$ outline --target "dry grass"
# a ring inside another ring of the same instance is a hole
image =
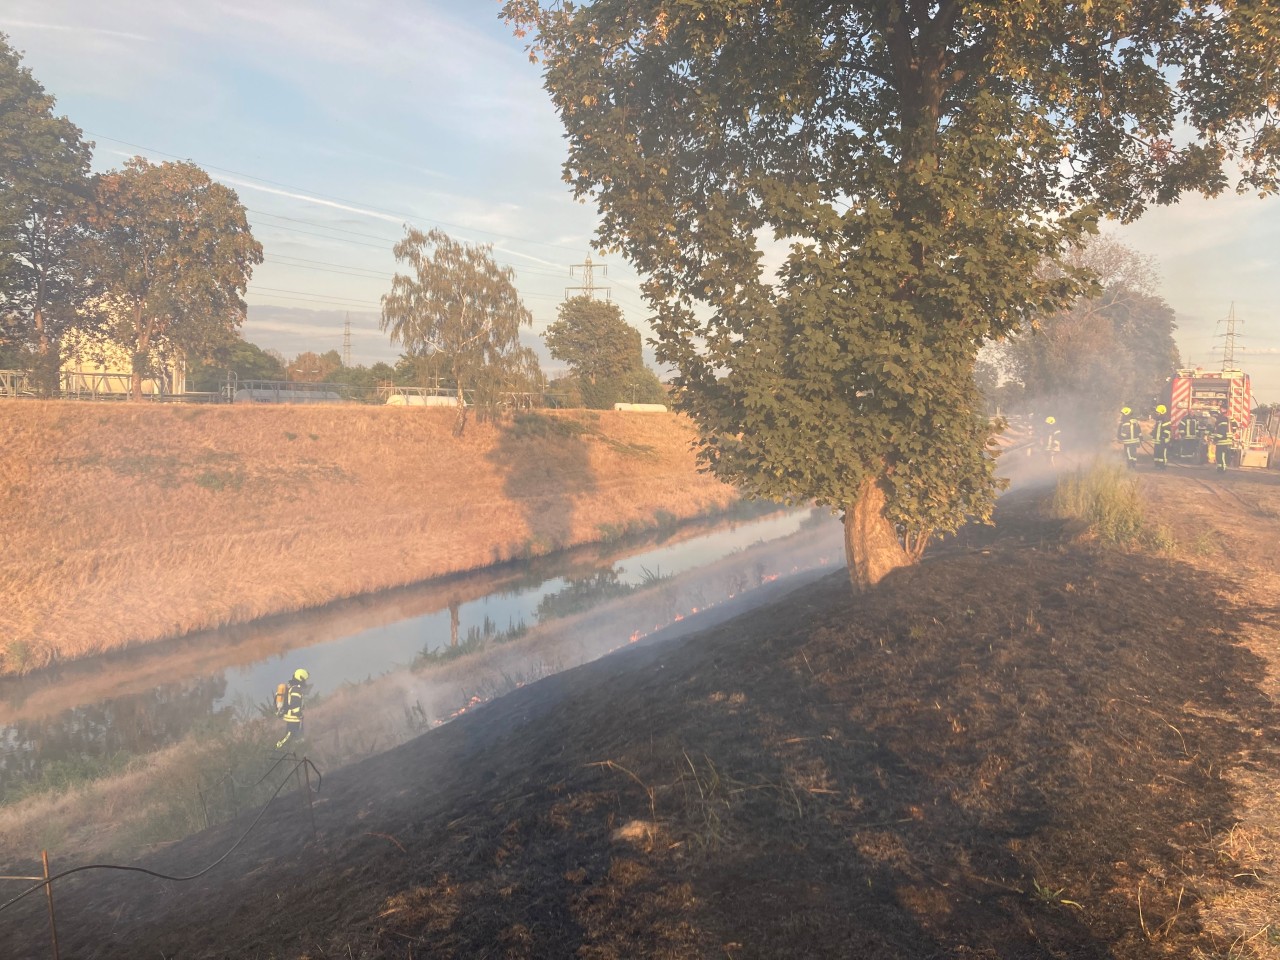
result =
[[[684,519],[726,507],[737,498],[732,490],[694,470],[689,423],[678,416],[575,412],[536,415],[512,422],[473,424],[462,438],[451,436],[451,411],[356,407],[220,407],[11,402],[0,417],[0,497],[7,507],[0,517],[0,589],[8,601],[0,609],[0,673],[17,673],[52,663],[287,611],[592,541],[651,524],[655,516]]]

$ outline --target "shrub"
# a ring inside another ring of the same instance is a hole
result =
[[[1144,511],[1135,478],[1120,467],[1095,465],[1087,471],[1077,470],[1062,477],[1056,487],[1052,507],[1054,516],[1081,521],[1103,542],[1114,545],[1127,544],[1138,540],[1143,531]]]

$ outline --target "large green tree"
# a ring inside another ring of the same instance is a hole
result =
[[[55,101],[21,62],[21,58],[0,33],[0,337],[21,348],[32,359],[37,381],[46,391],[55,387],[63,334],[71,328],[92,326],[93,312],[86,307],[95,289],[85,265],[87,250],[87,210],[93,190],[89,174],[92,146],[66,117],[54,115]]]
[[[917,555],[933,534],[990,514],[997,482],[972,371],[979,345],[1070,303],[1084,280],[1077,271],[1037,271],[1093,230],[1099,217],[1134,218],[1151,202],[1168,203],[1190,189],[1214,194],[1227,187],[1226,161],[1239,163],[1243,188],[1275,189],[1280,141],[1275,112],[1280,82],[1280,17],[1272,3],[1099,0],[607,0],[507,0],[504,14],[531,42],[568,138],[567,179],[578,197],[593,197],[601,215],[597,246],[622,252],[644,277],[661,361],[676,366],[679,401],[701,427],[700,458],[712,471],[759,497],[823,502],[843,509],[851,580],[860,589]]]
[[[572,386],[577,389],[587,407],[610,408],[616,401],[632,399],[642,402],[653,402],[662,397],[662,388],[655,375],[644,366],[641,332],[625,322],[618,305],[583,295],[568,299],[560,305],[557,320],[548,327],[544,339],[552,357],[569,365],[576,381]]]
[[[411,355],[439,355],[454,379],[458,409],[455,432],[461,434],[465,430],[467,411],[464,391],[478,389],[488,397],[509,379],[522,378],[530,353],[519,342],[519,327],[532,325],[532,315],[523,304],[514,284],[515,270],[496,264],[489,245],[474,245],[458,242],[436,228],[426,233],[406,227],[406,236],[393,247],[396,260],[411,267],[412,273],[394,275],[391,291],[382,297],[381,330],[390,332],[391,343],[403,345]]]
[[[233,190],[211,180],[203,170],[189,162],[152,164],[140,157],[127,161],[123,169],[100,176],[95,221],[97,238],[95,268],[106,292],[104,305],[111,318],[113,337],[132,352],[132,398],[142,398],[142,379],[151,366],[153,354],[180,351],[191,357],[206,357],[242,325],[247,307],[243,299],[253,267],[263,261],[262,247],[252,236],[244,208]]]

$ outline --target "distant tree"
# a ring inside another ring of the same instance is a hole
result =
[[[16,360],[29,351],[37,384],[46,391],[56,388],[63,333],[74,328],[86,329],[93,325],[94,313],[88,306],[96,289],[86,267],[88,210],[93,188],[89,174],[92,146],[67,118],[53,115],[54,98],[48,95],[0,33],[0,344],[8,341],[8,356]]]
[[[195,391],[212,392],[219,390],[227,381],[229,374],[233,374],[236,380],[280,380],[285,378],[285,370],[277,357],[236,335],[214,349],[208,357],[194,361],[188,367],[188,376]]]
[[[624,321],[620,307],[611,302],[598,300],[584,295],[568,299],[560,305],[558,319],[548,327],[544,340],[552,357],[570,365],[582,401],[588,408],[608,409],[617,401],[655,402],[664,392],[656,376],[644,365],[641,332]]]
[[[129,347],[133,356],[132,398],[142,397],[142,378],[149,368],[151,352],[179,350],[189,355],[206,356],[240,326],[247,310],[243,298],[253,267],[262,262],[262,247],[252,236],[244,208],[234,191],[211,180],[201,168],[187,162],[153,165],[139,157],[128,161],[123,168],[100,177],[95,222],[97,237],[95,267],[104,286],[115,339]]]
[[[322,355],[311,352],[304,352],[289,363],[286,369],[286,377],[291,381],[314,382],[327,382],[342,366],[340,357],[335,350]]]
[[[464,390],[475,387],[488,370],[509,369],[522,350],[519,340],[519,327],[532,325],[532,314],[525,308],[514,285],[515,270],[499,267],[492,257],[490,245],[476,246],[455,241],[442,231],[434,229],[426,233],[407,227],[405,237],[393,248],[397,262],[411,266],[411,274],[395,274],[390,292],[382,297],[381,330],[390,331],[391,343],[403,345],[414,356],[440,355],[449,364],[454,380],[458,412],[454,430],[459,435],[465,430],[467,411]]]
[[[558,319],[547,328],[544,339],[552,357],[565,363],[582,379],[593,384],[602,379],[617,379],[642,364],[642,342],[640,332],[625,322],[620,309],[615,303],[583,295],[563,301],[558,310]]]
[[[1174,203],[1186,191],[1218,194],[1239,169],[1239,188],[1275,192],[1280,178],[1280,28],[1273,3],[1239,0],[1153,3],[1059,0],[737,0],[507,0],[503,13],[532,43],[566,135],[565,179],[600,211],[599,245],[620,251],[637,268],[654,315],[658,360],[675,368],[676,396],[700,428],[700,463],[754,497],[830,504],[842,510],[851,584],[860,590],[919,556],[933,535],[991,515],[998,483],[973,368],[980,345],[1072,303],[1085,277],[1036,271],[1091,233],[1101,218],[1135,219],[1151,203]]]
[[[1165,382],[1181,363],[1174,337],[1176,326],[1174,311],[1155,292],[1158,285],[1153,262],[1112,238],[1098,238],[1066,259],[1071,266],[1086,270],[1097,278],[1097,286],[1067,309],[1035,318],[1012,337],[1006,352],[1012,376],[1022,383],[1024,404],[1038,413],[1057,417],[1065,430],[1076,432],[1081,440],[1109,436],[1121,404],[1144,403],[1162,392]]]

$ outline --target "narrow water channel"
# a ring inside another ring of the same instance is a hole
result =
[[[87,663],[68,664],[30,677],[0,679],[0,803],[12,801],[30,790],[109,773],[128,760],[165,747],[200,729],[218,729],[254,714],[296,665],[308,668],[316,701],[346,686],[409,669],[420,658],[443,655],[450,647],[515,636],[536,625],[544,627],[601,602],[692,579],[695,573],[739,554],[751,557],[719,578],[714,588],[703,583],[666,602],[689,609],[655,610],[653,630],[701,605],[714,604],[775,578],[839,561],[840,527],[826,510],[792,510],[750,520],[687,528],[662,538],[568,552],[552,557],[337,603],[323,609],[202,634]],[[787,542],[786,569],[771,569],[762,545]],[[620,624],[615,646],[635,636],[636,627]]]

